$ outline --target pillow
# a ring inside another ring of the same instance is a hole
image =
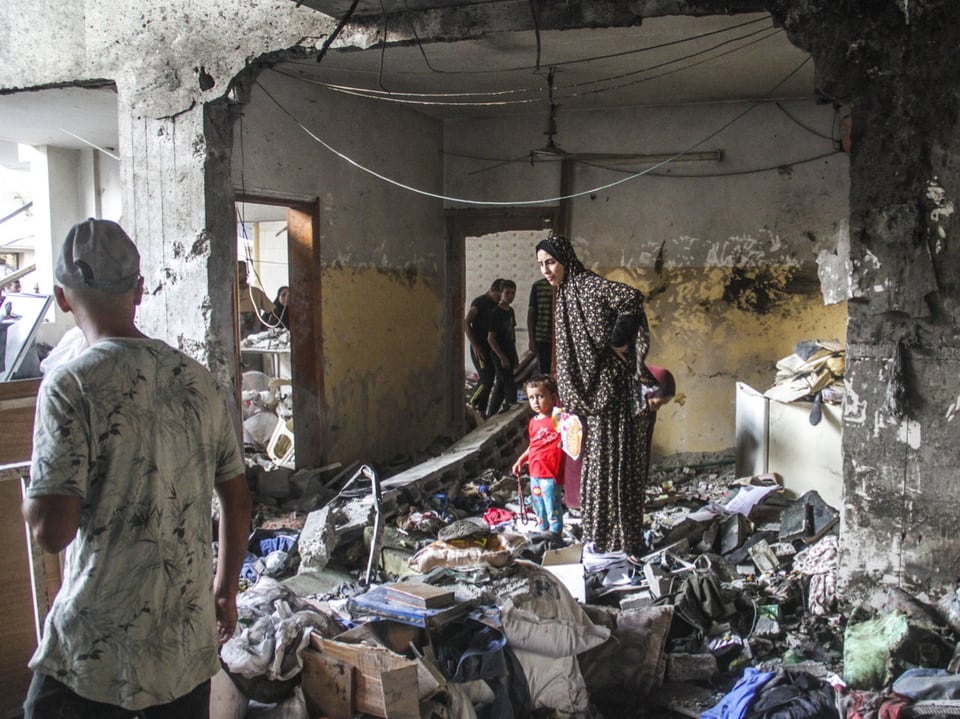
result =
[[[610,629],[595,624],[566,588],[556,577],[545,570],[538,568],[538,572],[527,584],[525,589],[511,594],[501,603],[501,623],[510,647],[535,652],[545,656],[557,658],[576,655],[604,643],[610,637]]]

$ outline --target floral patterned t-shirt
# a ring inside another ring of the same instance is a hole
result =
[[[79,532],[67,549],[62,584],[45,622],[42,639],[29,667],[54,678],[88,699],[135,709],[166,703],[185,694],[219,670],[213,583],[211,504],[214,485],[244,473],[244,464],[233,422],[214,378],[199,363],[161,341],[150,339],[110,339],[97,342],[75,359],[56,368],[42,381],[36,415],[29,496],[70,495],[83,499]]]

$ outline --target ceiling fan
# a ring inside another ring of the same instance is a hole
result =
[[[528,156],[531,166],[537,162],[569,160],[583,162],[594,162],[619,163],[632,162],[653,163],[669,161],[722,161],[722,150],[714,150],[680,153],[676,152],[656,153],[611,153],[569,152],[560,147],[556,142],[558,105],[554,102],[553,93],[554,68],[551,67],[548,76],[548,87],[550,107],[545,134],[548,139],[544,147],[531,150]]]

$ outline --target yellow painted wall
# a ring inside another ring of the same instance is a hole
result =
[[[374,269],[328,268],[323,271],[323,352],[326,413],[324,424],[330,436],[326,446],[335,449],[330,461],[373,461],[372,457],[388,459],[400,454],[411,455],[423,449],[426,438],[445,434],[443,402],[445,384],[442,378],[443,339],[442,328],[444,302],[433,283],[422,277]]]
[[[763,285],[776,297],[766,312],[752,311],[749,296],[737,302],[725,298],[725,290],[734,279],[734,268],[718,267],[703,269],[665,269],[661,275],[621,269],[599,271],[602,275],[638,288],[647,296],[646,310],[651,332],[651,347],[647,362],[669,368],[677,378],[678,398],[660,411],[654,438],[653,457],[689,452],[720,452],[735,447],[735,383],[740,380],[763,392],[774,381],[777,361],[793,352],[797,342],[812,339],[846,339],[846,303],[825,306],[818,290],[807,283],[796,283],[793,268],[764,267]]]

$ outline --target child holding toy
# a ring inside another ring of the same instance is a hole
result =
[[[530,419],[528,427],[529,445],[511,468],[516,476],[520,476],[524,465],[528,465],[532,506],[537,518],[537,531],[562,534],[562,481],[561,466],[562,456],[560,424],[562,413],[558,405],[558,392],[556,382],[549,375],[540,375],[528,381],[525,386],[529,405],[536,415]]]

